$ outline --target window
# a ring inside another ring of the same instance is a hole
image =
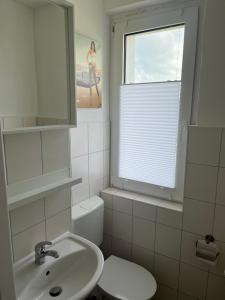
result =
[[[173,200],[182,200],[183,196],[186,148],[186,139],[187,126],[190,121],[191,103],[194,73],[195,43],[197,24],[197,14],[187,8],[186,14],[179,17],[177,13],[163,16],[157,16],[140,20],[129,21],[126,25],[116,27],[114,42],[114,50],[113,57],[114,61],[112,74],[121,72],[120,78],[114,79],[114,95],[112,127],[112,184],[121,188]],[[122,57],[118,59],[119,52]],[[121,62],[122,68],[118,66]]]
[[[125,56],[124,60],[125,64],[125,75],[124,84],[140,83],[159,82],[181,80],[182,71],[183,49],[184,42],[185,24],[163,28],[137,33],[128,34],[124,36],[125,48]]]
[[[138,33],[125,35],[125,51],[124,55],[125,69],[125,84],[121,86],[120,105],[119,164],[119,177],[169,188],[175,188],[176,182],[176,169],[179,119],[182,64],[184,36],[184,25]]]

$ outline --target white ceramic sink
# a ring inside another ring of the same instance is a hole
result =
[[[59,254],[59,258],[46,257],[46,261],[43,265],[37,266],[34,262],[34,254],[30,255],[24,259],[15,264],[15,280],[17,299],[22,300],[78,300],[85,299],[90,293],[96,285],[99,280],[103,270],[104,261],[103,256],[99,248],[89,241],[71,233],[66,233],[53,242],[53,245],[47,249],[56,250]],[[52,297],[49,292],[53,287],[60,287],[62,290],[60,296]]]

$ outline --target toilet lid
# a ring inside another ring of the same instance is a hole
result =
[[[154,296],[157,288],[156,282],[152,274],[142,267],[136,264],[114,256],[110,256],[105,262],[102,276],[98,284],[100,288],[108,294],[118,299],[127,300],[144,300],[149,299]]]

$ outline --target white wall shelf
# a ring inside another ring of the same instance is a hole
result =
[[[57,130],[61,130],[66,129],[73,128],[76,126],[70,125],[50,125],[48,126],[42,126],[32,127],[16,128],[4,130],[2,131],[3,135],[23,134],[27,133],[31,133],[44,131]]]
[[[82,178],[72,178],[67,176],[68,170],[60,170],[62,171],[47,174],[42,176],[37,177],[24,181],[11,184],[7,185],[7,194],[8,210],[12,210],[27,204],[45,197],[50,194],[64,188],[76,185],[82,182]]]

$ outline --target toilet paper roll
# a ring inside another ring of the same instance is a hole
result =
[[[209,242],[205,240],[198,240],[196,244],[196,253],[197,259],[207,264],[207,265],[214,266],[217,264],[218,260],[219,253],[217,245],[213,242]]]

